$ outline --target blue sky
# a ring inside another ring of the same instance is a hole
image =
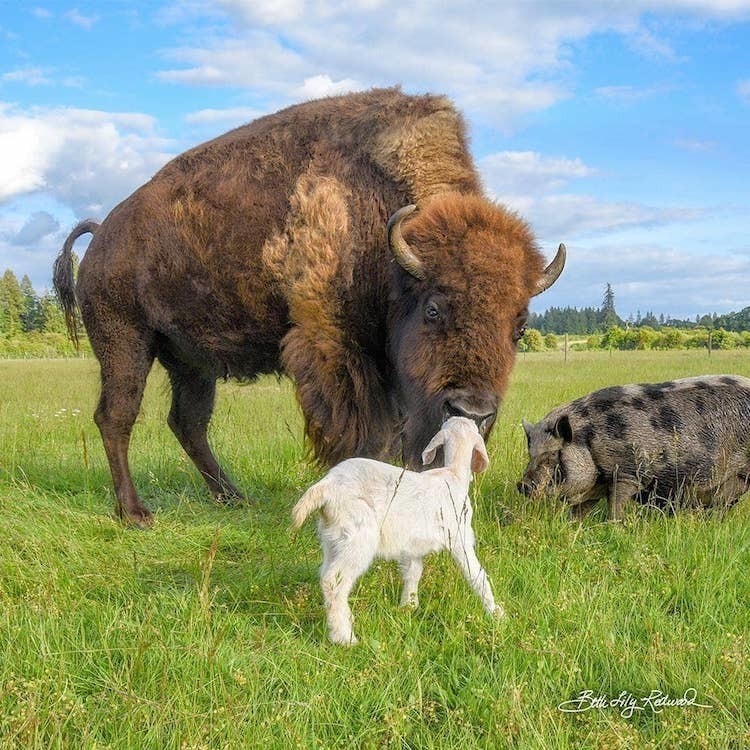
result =
[[[564,240],[571,260],[561,281],[533,303],[537,311],[552,305],[599,305],[606,281],[612,283],[621,316],[649,311],[683,317],[750,306],[750,0],[591,0],[500,3],[355,0],[187,0],[183,2],[0,2],[0,266],[29,276],[40,291],[50,285],[51,263],[74,222],[86,216],[101,218],[176,153],[257,116],[305,99],[375,86],[401,84],[406,91],[446,93],[454,99],[469,121],[473,150],[488,193],[521,213],[531,224],[548,255]]]

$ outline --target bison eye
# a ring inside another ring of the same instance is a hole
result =
[[[432,323],[437,322],[441,318],[441,314],[440,309],[434,301],[430,300],[424,307],[424,317],[426,321]]]

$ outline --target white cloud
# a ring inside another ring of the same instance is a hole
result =
[[[303,99],[315,99],[347,93],[363,88],[361,84],[351,79],[347,78],[337,81],[333,81],[329,75],[317,75],[305,79],[302,86],[297,90],[298,96]]]
[[[43,191],[74,210],[79,215],[108,210],[154,173],[168,158],[166,151],[170,144],[157,135],[153,118],[142,114],[126,113],[113,113],[67,108],[21,110],[0,103],[0,163],[4,164],[0,177],[0,203],[30,192]]]
[[[559,194],[545,196],[530,202],[524,213],[541,237],[562,238],[564,242],[569,238],[579,238],[597,234],[612,234],[628,229],[658,226],[675,222],[695,221],[706,217],[706,212],[700,209],[663,206],[649,206],[634,202],[613,201],[608,203],[590,195]]]
[[[99,18],[98,16],[84,16],[79,10],[74,8],[65,13],[65,17],[72,23],[89,31],[98,22]]]
[[[737,86],[737,94],[745,103],[750,104],[750,79],[744,79],[739,82]]]
[[[596,174],[596,170],[586,165],[578,158],[572,159],[564,157],[546,157],[539,153],[528,151],[505,151],[484,157],[478,165],[493,196],[502,202],[510,202],[514,199],[529,200],[540,193],[558,189],[573,179],[584,178]]]
[[[714,141],[685,138],[679,138],[674,141],[674,145],[682,150],[699,153],[704,152],[710,152],[716,150],[718,143]]]
[[[218,4],[239,18],[245,23],[252,24],[259,22],[271,25],[281,25],[300,19],[303,15],[305,8],[305,0],[218,0]]]
[[[636,87],[628,85],[611,85],[596,88],[595,93],[602,98],[629,103],[640,101],[649,98],[667,93],[673,89],[673,86],[657,85],[646,87]]]
[[[604,284],[610,282],[615,293],[615,302],[618,313],[625,318],[639,310],[644,313],[648,310],[681,318],[691,318],[698,314],[742,309],[748,305],[746,290],[750,284],[750,257],[734,251],[705,255],[661,245],[612,243],[608,242],[582,246],[575,243],[568,244],[568,260],[563,276],[550,290],[534,301],[534,310],[541,310],[557,305],[598,306],[601,300]]]
[[[3,82],[16,83],[23,83],[31,86],[48,85],[52,83],[43,69],[37,66],[15,69],[3,74],[1,79]]]
[[[44,238],[60,229],[60,222],[47,211],[36,211],[29,217],[18,231],[9,235],[7,239],[10,244],[18,246],[29,246],[37,244]]]
[[[602,3],[596,0],[567,3],[547,0],[531,3],[467,3],[442,5],[439,14],[430,0],[417,0],[407,5],[389,0],[308,3],[303,0],[199,0],[171,8],[183,23],[188,13],[230,27],[229,36],[195,33],[196,43],[166,52],[178,65],[160,72],[162,80],[189,84],[242,87],[284,103],[331,91],[339,81],[363,87],[403,84],[406,90],[450,94],[473,119],[491,120],[496,129],[513,130],[523,116],[550,106],[570,96],[574,78],[569,61],[569,46],[595,33],[613,32],[625,36],[632,48],[645,56],[680,61],[679,51],[672,48],[670,40],[647,27],[648,19],[659,12],[700,22],[715,18],[723,20],[750,17],[750,2],[740,0],[635,0],[629,3]],[[656,95],[664,91],[657,86],[641,91],[627,87],[604,87],[600,94],[627,100]]]
[[[35,18],[43,20],[47,20],[53,17],[52,12],[45,8],[41,7],[34,7],[31,12]]]
[[[251,121],[267,113],[253,107],[233,107],[235,108],[217,109],[205,109],[190,113],[184,118],[189,124],[207,125],[219,124],[229,127],[235,127]]]

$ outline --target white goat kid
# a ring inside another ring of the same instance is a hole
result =
[[[356,581],[369,567],[375,558],[398,560],[404,584],[400,605],[418,606],[417,588],[422,574],[424,555],[445,549],[449,550],[489,614],[500,617],[505,613],[495,602],[487,575],[475,554],[475,538],[471,524],[472,510],[468,494],[472,474],[484,471],[489,463],[484,442],[474,422],[466,418],[450,417],[424,450],[422,457],[424,465],[431,464],[440,445],[444,450],[444,467],[417,473],[370,459],[354,458],[343,461],[331,469],[326,476],[307,491],[293,509],[293,526],[298,529],[312,512],[321,509],[318,527],[323,553],[320,575],[331,642],[353,646],[357,641],[352,629],[353,621],[347,598]]]

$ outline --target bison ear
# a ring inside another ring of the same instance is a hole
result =
[[[573,432],[568,415],[562,415],[557,421],[553,429],[553,436],[560,438],[566,443],[572,442],[573,438]]]
[[[481,436],[475,441],[471,463],[471,469],[473,473],[482,473],[489,467],[489,459],[484,441]]]
[[[429,443],[422,453],[422,457],[423,465],[427,466],[433,462],[438,448],[446,443],[447,435],[446,431],[441,429],[430,441]]]

